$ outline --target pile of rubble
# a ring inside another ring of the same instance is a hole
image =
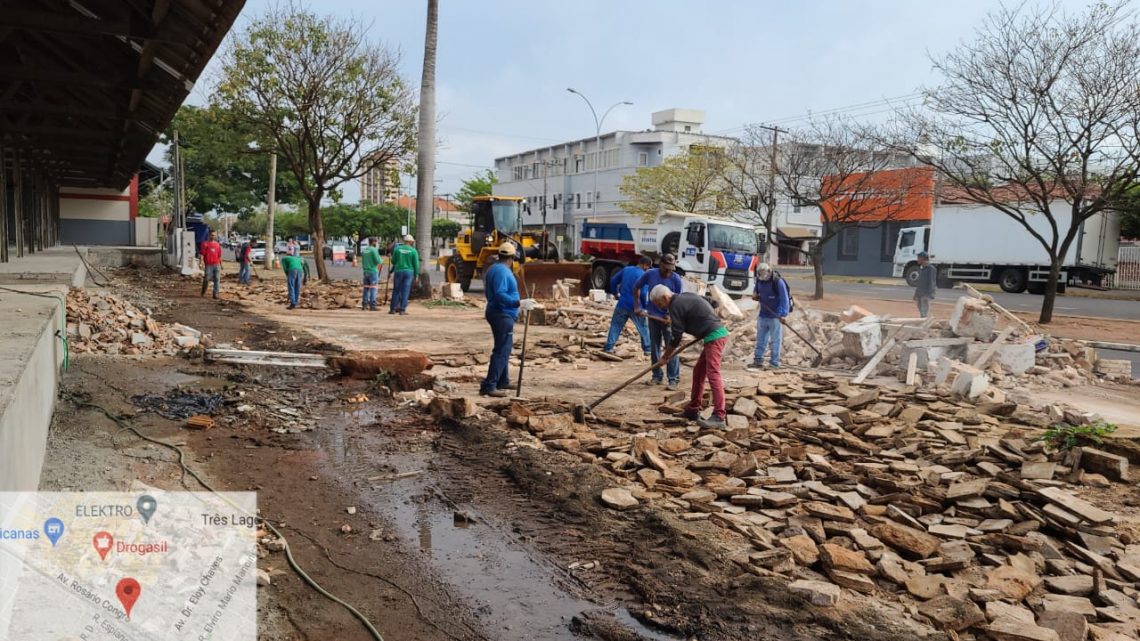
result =
[[[347,308],[359,308],[361,303],[361,285],[357,282],[345,280],[321,283],[314,278],[303,286],[299,304],[301,308],[321,310]],[[276,284],[256,283],[246,287],[239,287],[227,292],[239,300],[247,301],[258,300],[283,306],[289,305],[288,294],[284,281],[280,281]]]
[[[1128,460],[1099,449],[1079,448],[1067,453],[1047,451],[1038,436],[1056,419],[1085,423],[1090,417],[1056,407],[1052,417],[1009,402],[993,387],[975,402],[950,393],[944,386],[930,392],[913,386],[894,389],[856,385],[826,374],[784,374],[729,393],[728,430],[709,434],[677,416],[625,422],[605,419],[592,427],[575,423],[560,401],[498,404],[509,424],[530,430],[544,445],[605,466],[623,481],[602,493],[601,502],[618,510],[649,504],[675,512],[683,521],[707,521],[735,534],[735,561],[749,573],[787,577],[791,590],[824,607],[837,603],[844,590],[884,596],[938,628],[966,634],[968,630],[1000,640],[1083,641],[1091,630],[1094,639],[1135,638],[1140,620],[1140,532],[1111,511],[1106,497],[1120,497],[1129,479]],[[678,412],[683,392],[667,398],[663,412]]]
[[[197,347],[203,339],[202,332],[177,323],[170,325],[154,320],[149,310],[141,310],[132,304],[108,293],[96,291],[73,289],[67,293],[67,331],[70,350],[75,353],[140,354],[174,354],[180,351]]]

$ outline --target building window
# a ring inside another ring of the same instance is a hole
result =
[[[586,205],[586,209],[591,209],[593,205],[593,196],[594,196],[593,192],[587,192]]]
[[[854,226],[845,226],[839,233],[839,241],[838,256],[839,260],[850,261],[857,260],[859,251],[859,228]]]
[[[689,125],[685,125],[684,127],[684,131],[687,132],[691,132],[691,126]]]
[[[581,155],[576,155],[574,159],[574,172],[579,173],[583,172],[585,168],[585,157]]]
[[[580,210],[582,208],[581,193],[577,191],[574,195],[575,209]]]
[[[637,159],[637,166],[644,167],[648,165],[648,152],[638,152]]]
[[[882,225],[881,246],[881,262],[893,263],[895,250],[902,227],[902,223],[898,222],[887,222]],[[913,240],[913,233],[911,237]]]
[[[553,197],[552,209],[556,210],[559,208],[560,198],[561,194],[554,194]]]

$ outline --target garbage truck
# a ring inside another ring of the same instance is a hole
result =
[[[754,280],[755,268],[762,260],[766,250],[764,237],[753,225],[717,217],[668,210],[661,212],[653,222],[584,222],[581,238],[581,253],[590,257],[589,284],[594,289],[606,289],[611,278],[618,270],[630,264],[642,253],[656,260],[666,253],[675,254],[679,273],[699,278],[709,284],[715,284],[730,296],[738,297],[750,294]]]

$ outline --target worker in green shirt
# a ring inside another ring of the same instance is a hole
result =
[[[415,247],[415,238],[409,234],[404,236],[402,243],[398,244],[392,249],[390,269],[392,273],[393,283],[393,294],[389,314],[398,314],[405,315],[411,288],[415,276],[419,271],[419,255]]]
[[[377,291],[379,280],[379,271],[382,260],[377,247],[377,242],[375,238],[369,238],[366,245],[361,249],[360,256],[362,271],[363,290],[362,295],[362,309],[373,311],[377,311]]]
[[[280,259],[281,266],[285,273],[287,282],[289,301],[288,309],[294,309],[299,303],[299,299],[301,292],[304,275],[304,259],[297,255],[285,254]]]

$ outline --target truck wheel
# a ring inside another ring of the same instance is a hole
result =
[[[919,275],[920,267],[916,264],[910,264],[905,268],[903,276],[906,283],[912,287],[916,287]]]
[[[459,283],[463,292],[468,292],[470,287],[473,271],[469,265],[455,254],[449,261],[446,268],[446,281],[449,283]]]
[[[1020,293],[1025,291],[1027,286],[1027,276],[1025,270],[1014,268],[1007,268],[1000,273],[999,280],[999,284],[1002,290],[1008,293]]]
[[[609,274],[609,270],[605,264],[601,263],[596,263],[591,270],[590,283],[592,289],[606,290],[609,282],[608,278]]]

